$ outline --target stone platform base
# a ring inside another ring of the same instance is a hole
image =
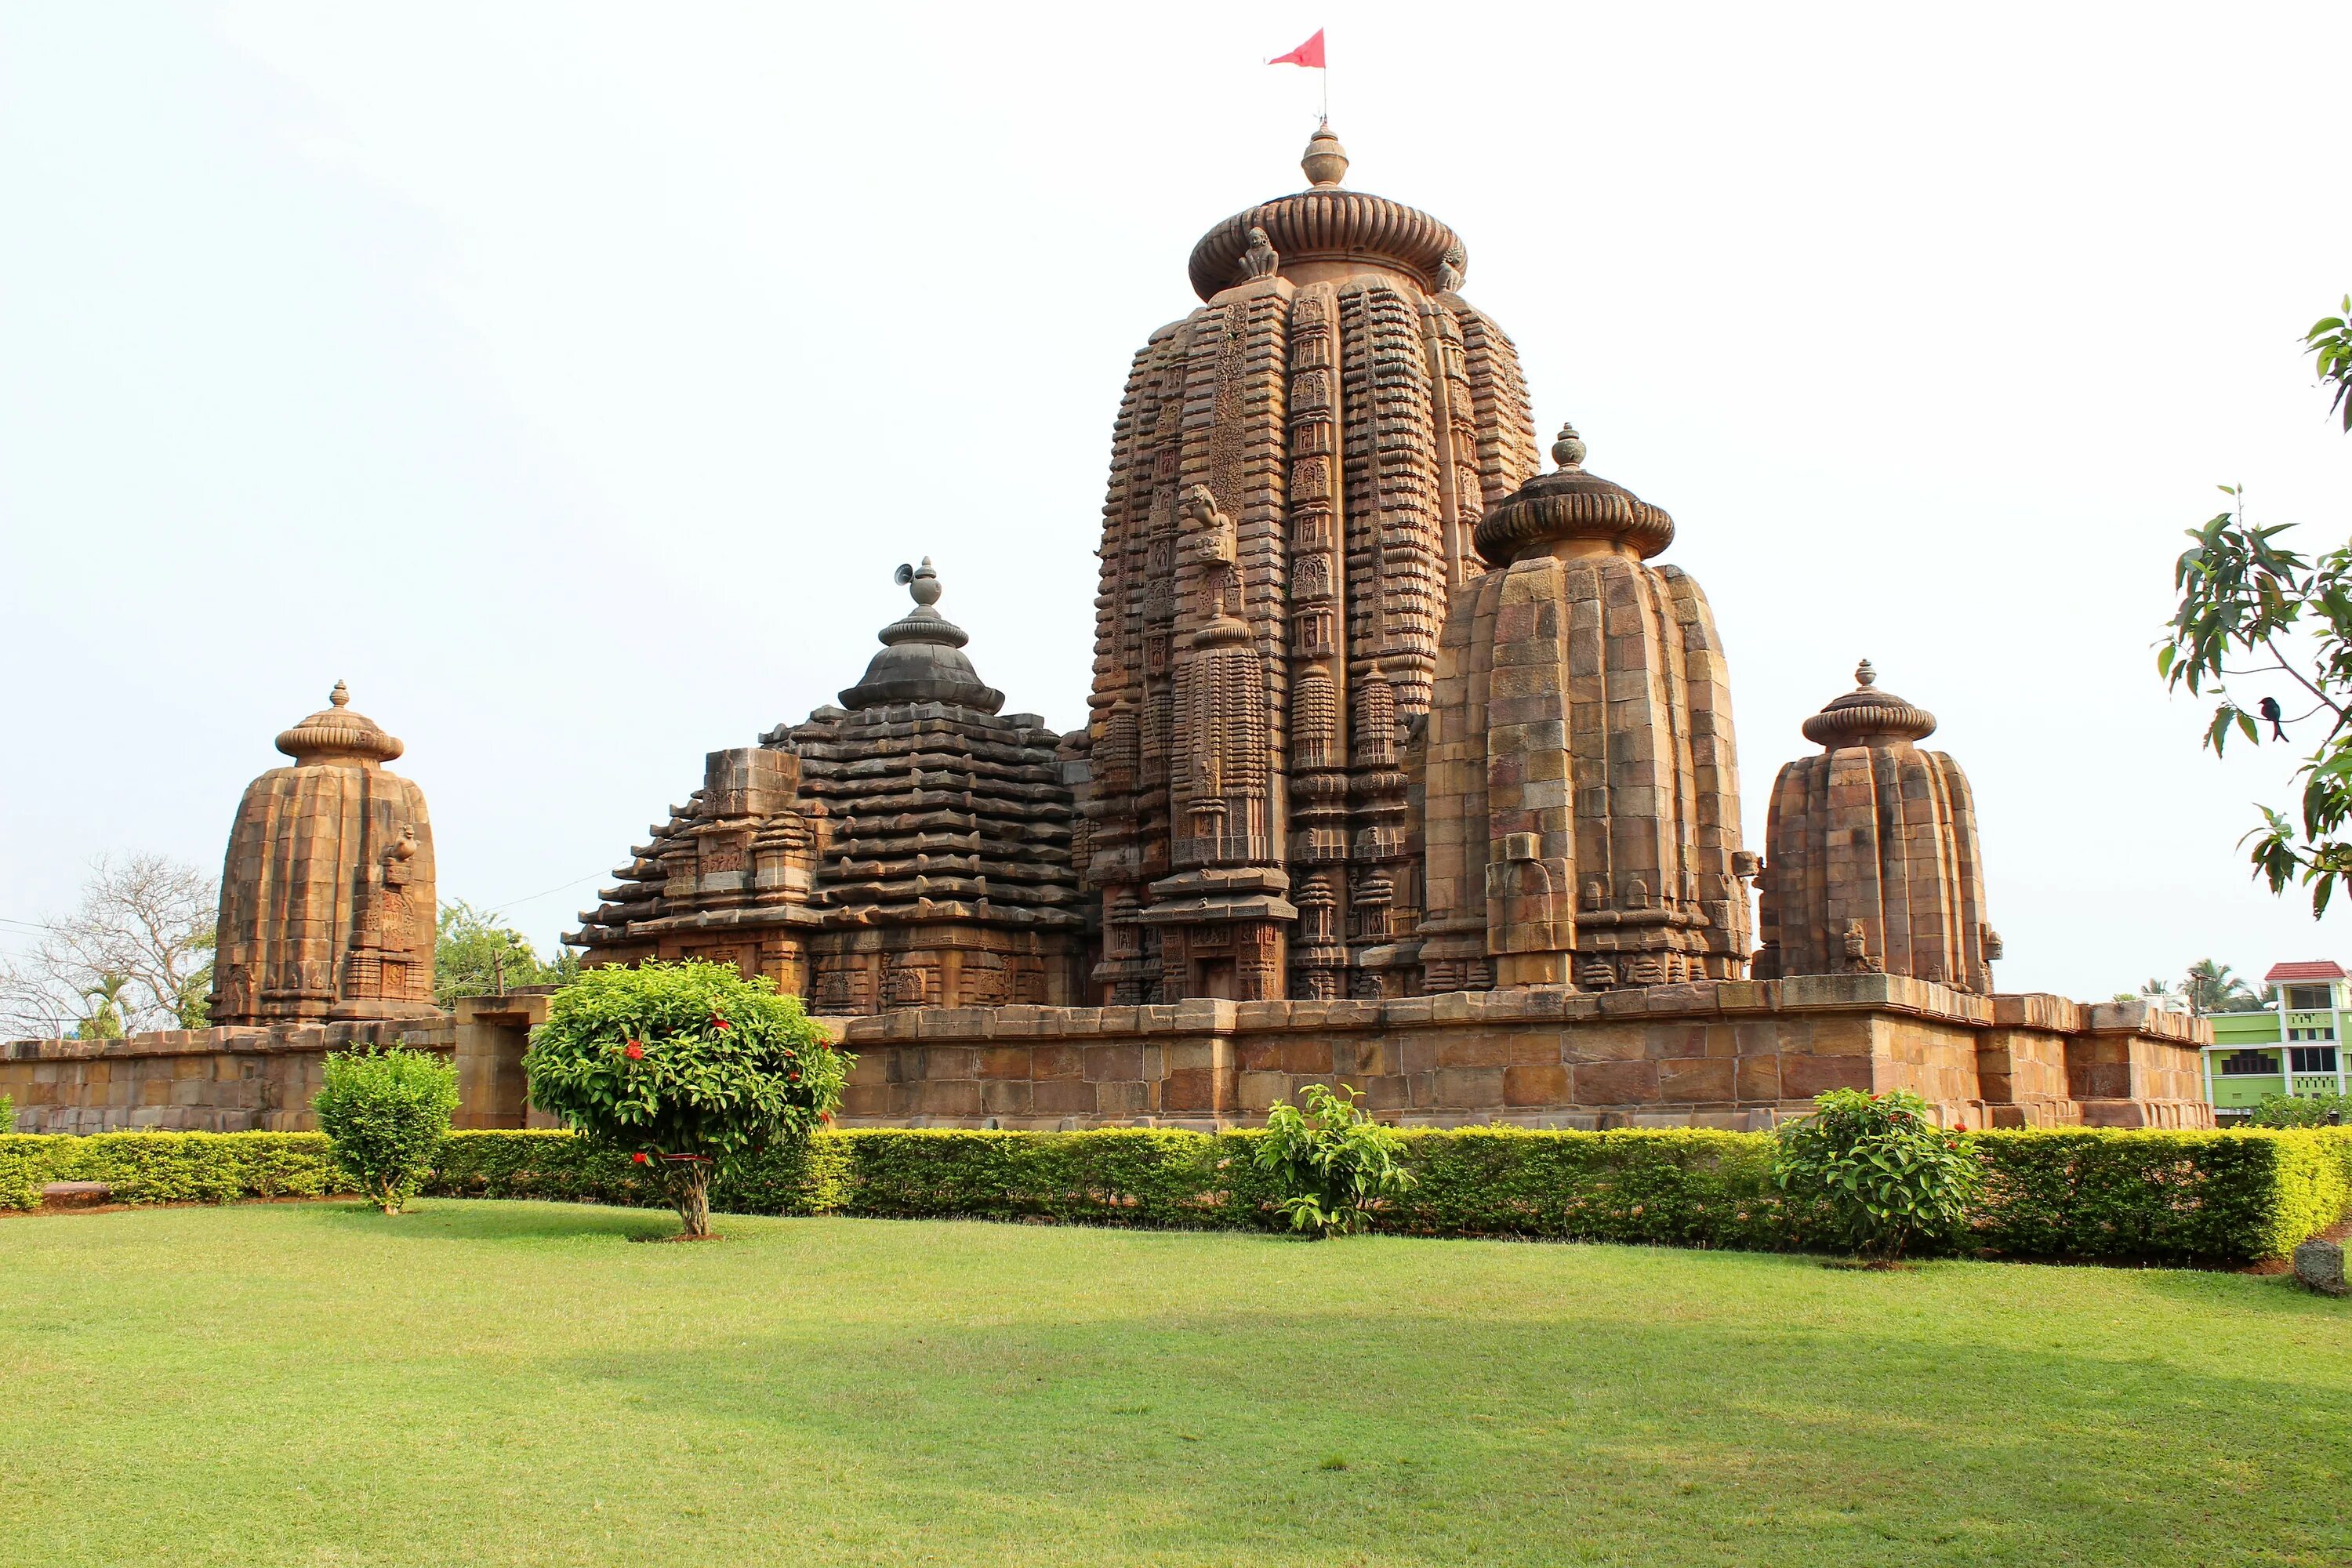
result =
[[[1148,1122],[1208,1128],[1251,1124],[1311,1083],[1351,1085],[1381,1119],[1408,1125],[1767,1127],[1830,1089],[1914,1089],[1950,1125],[2205,1128],[2213,1121],[2200,1091],[2203,1024],[2134,1003],[2090,1005],[2042,994],[1984,997],[1906,978],[1875,973],[1691,984],[1598,994],[1539,986],[1372,1002],[1213,1002],[1118,1008],[913,1009],[845,1022],[844,1046],[859,1056],[839,1120],[842,1125],[1070,1129]]]
[[[857,1056],[840,1124],[1051,1130],[1156,1123],[1214,1129],[1261,1122],[1268,1107],[1316,1082],[1354,1087],[1381,1120],[1425,1127],[1490,1123],[1580,1129],[1629,1126],[1769,1127],[1828,1089],[1914,1089],[1950,1125],[2210,1128],[2198,1055],[2209,1026],[2136,1003],[2087,1005],[2048,995],[1979,996],[1907,978],[1860,974],[1693,984],[1591,994],[1552,986],[1455,993],[1381,1002],[1191,1001],[1168,1006],[919,1008],[828,1023]],[[544,994],[464,999],[434,1019],[160,1033],[111,1041],[20,1041],[0,1047],[0,1091],[15,1098],[20,1132],[92,1132],[142,1129],[309,1131],[326,1053],[394,1040],[453,1056],[460,1077],[459,1127],[551,1125],[526,1108],[520,1062],[530,1027],[547,1016]]]

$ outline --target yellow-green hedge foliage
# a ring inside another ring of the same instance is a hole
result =
[[[2179,1132],[2093,1130],[1979,1133],[1987,1176],[1962,1249],[2002,1257],[2229,1264],[2278,1256],[2352,1209],[2352,1128],[2276,1131]],[[1253,1228],[1273,1224],[1272,1192],[1247,1155],[1256,1133],[1141,1129],[1064,1133],[871,1130],[827,1132],[771,1154],[713,1189],[713,1206],[725,1213],[1047,1220],[1160,1227]],[[1559,1132],[1485,1128],[1406,1131],[1404,1158],[1418,1184],[1381,1207],[1377,1229],[1425,1236],[1500,1236],[1782,1250],[1819,1244],[1811,1215],[1772,1186],[1768,1135],[1696,1130]],[[339,1189],[320,1134],[143,1132],[89,1136],[0,1135],[0,1206],[32,1207],[47,1181],[106,1180],[130,1203],[320,1194]],[[668,1197],[644,1169],[563,1131],[456,1131],[444,1145],[425,1193],[666,1206]]]

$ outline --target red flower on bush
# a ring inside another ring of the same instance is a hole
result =
[[[648,1155],[641,1151],[633,1154],[633,1163],[643,1165],[650,1163]]]
[[[714,1016],[709,1022],[709,1026],[714,1029],[722,1031],[730,1029],[730,1026],[725,1018]]]
[[[637,1041],[631,1039],[625,1047],[625,1057],[632,1060],[642,1059],[645,1054],[642,1045]]]

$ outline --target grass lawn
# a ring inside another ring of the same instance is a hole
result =
[[[1260,1237],[966,1224],[727,1219],[714,1246],[628,1246],[676,1227],[667,1215],[531,1204],[428,1201],[394,1221],[341,1203],[130,1212],[0,1221],[0,1559],[16,1564],[1125,1563],[2345,1563],[2352,1551],[2352,1310],[2266,1278],[1944,1262],[1895,1276],[1828,1270],[1801,1258],[1373,1237],[1313,1246]]]

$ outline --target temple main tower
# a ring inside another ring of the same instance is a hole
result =
[[[1380,994],[1381,973],[1421,919],[1421,859],[1409,816],[1405,745],[1432,704],[1440,628],[1453,588],[1482,568],[1472,537],[1481,519],[1539,468],[1532,420],[1515,347],[1498,326],[1462,297],[1466,250],[1444,222],[1392,200],[1341,188],[1347,155],[1327,127],[1311,141],[1302,164],[1310,186],[1226,218],[1195,246],[1189,275],[1203,307],[1157,331],[1134,359],[1115,431],[1103,533],[1090,722],[1087,881],[1101,900],[1103,950],[1093,989],[1101,1003]]]

